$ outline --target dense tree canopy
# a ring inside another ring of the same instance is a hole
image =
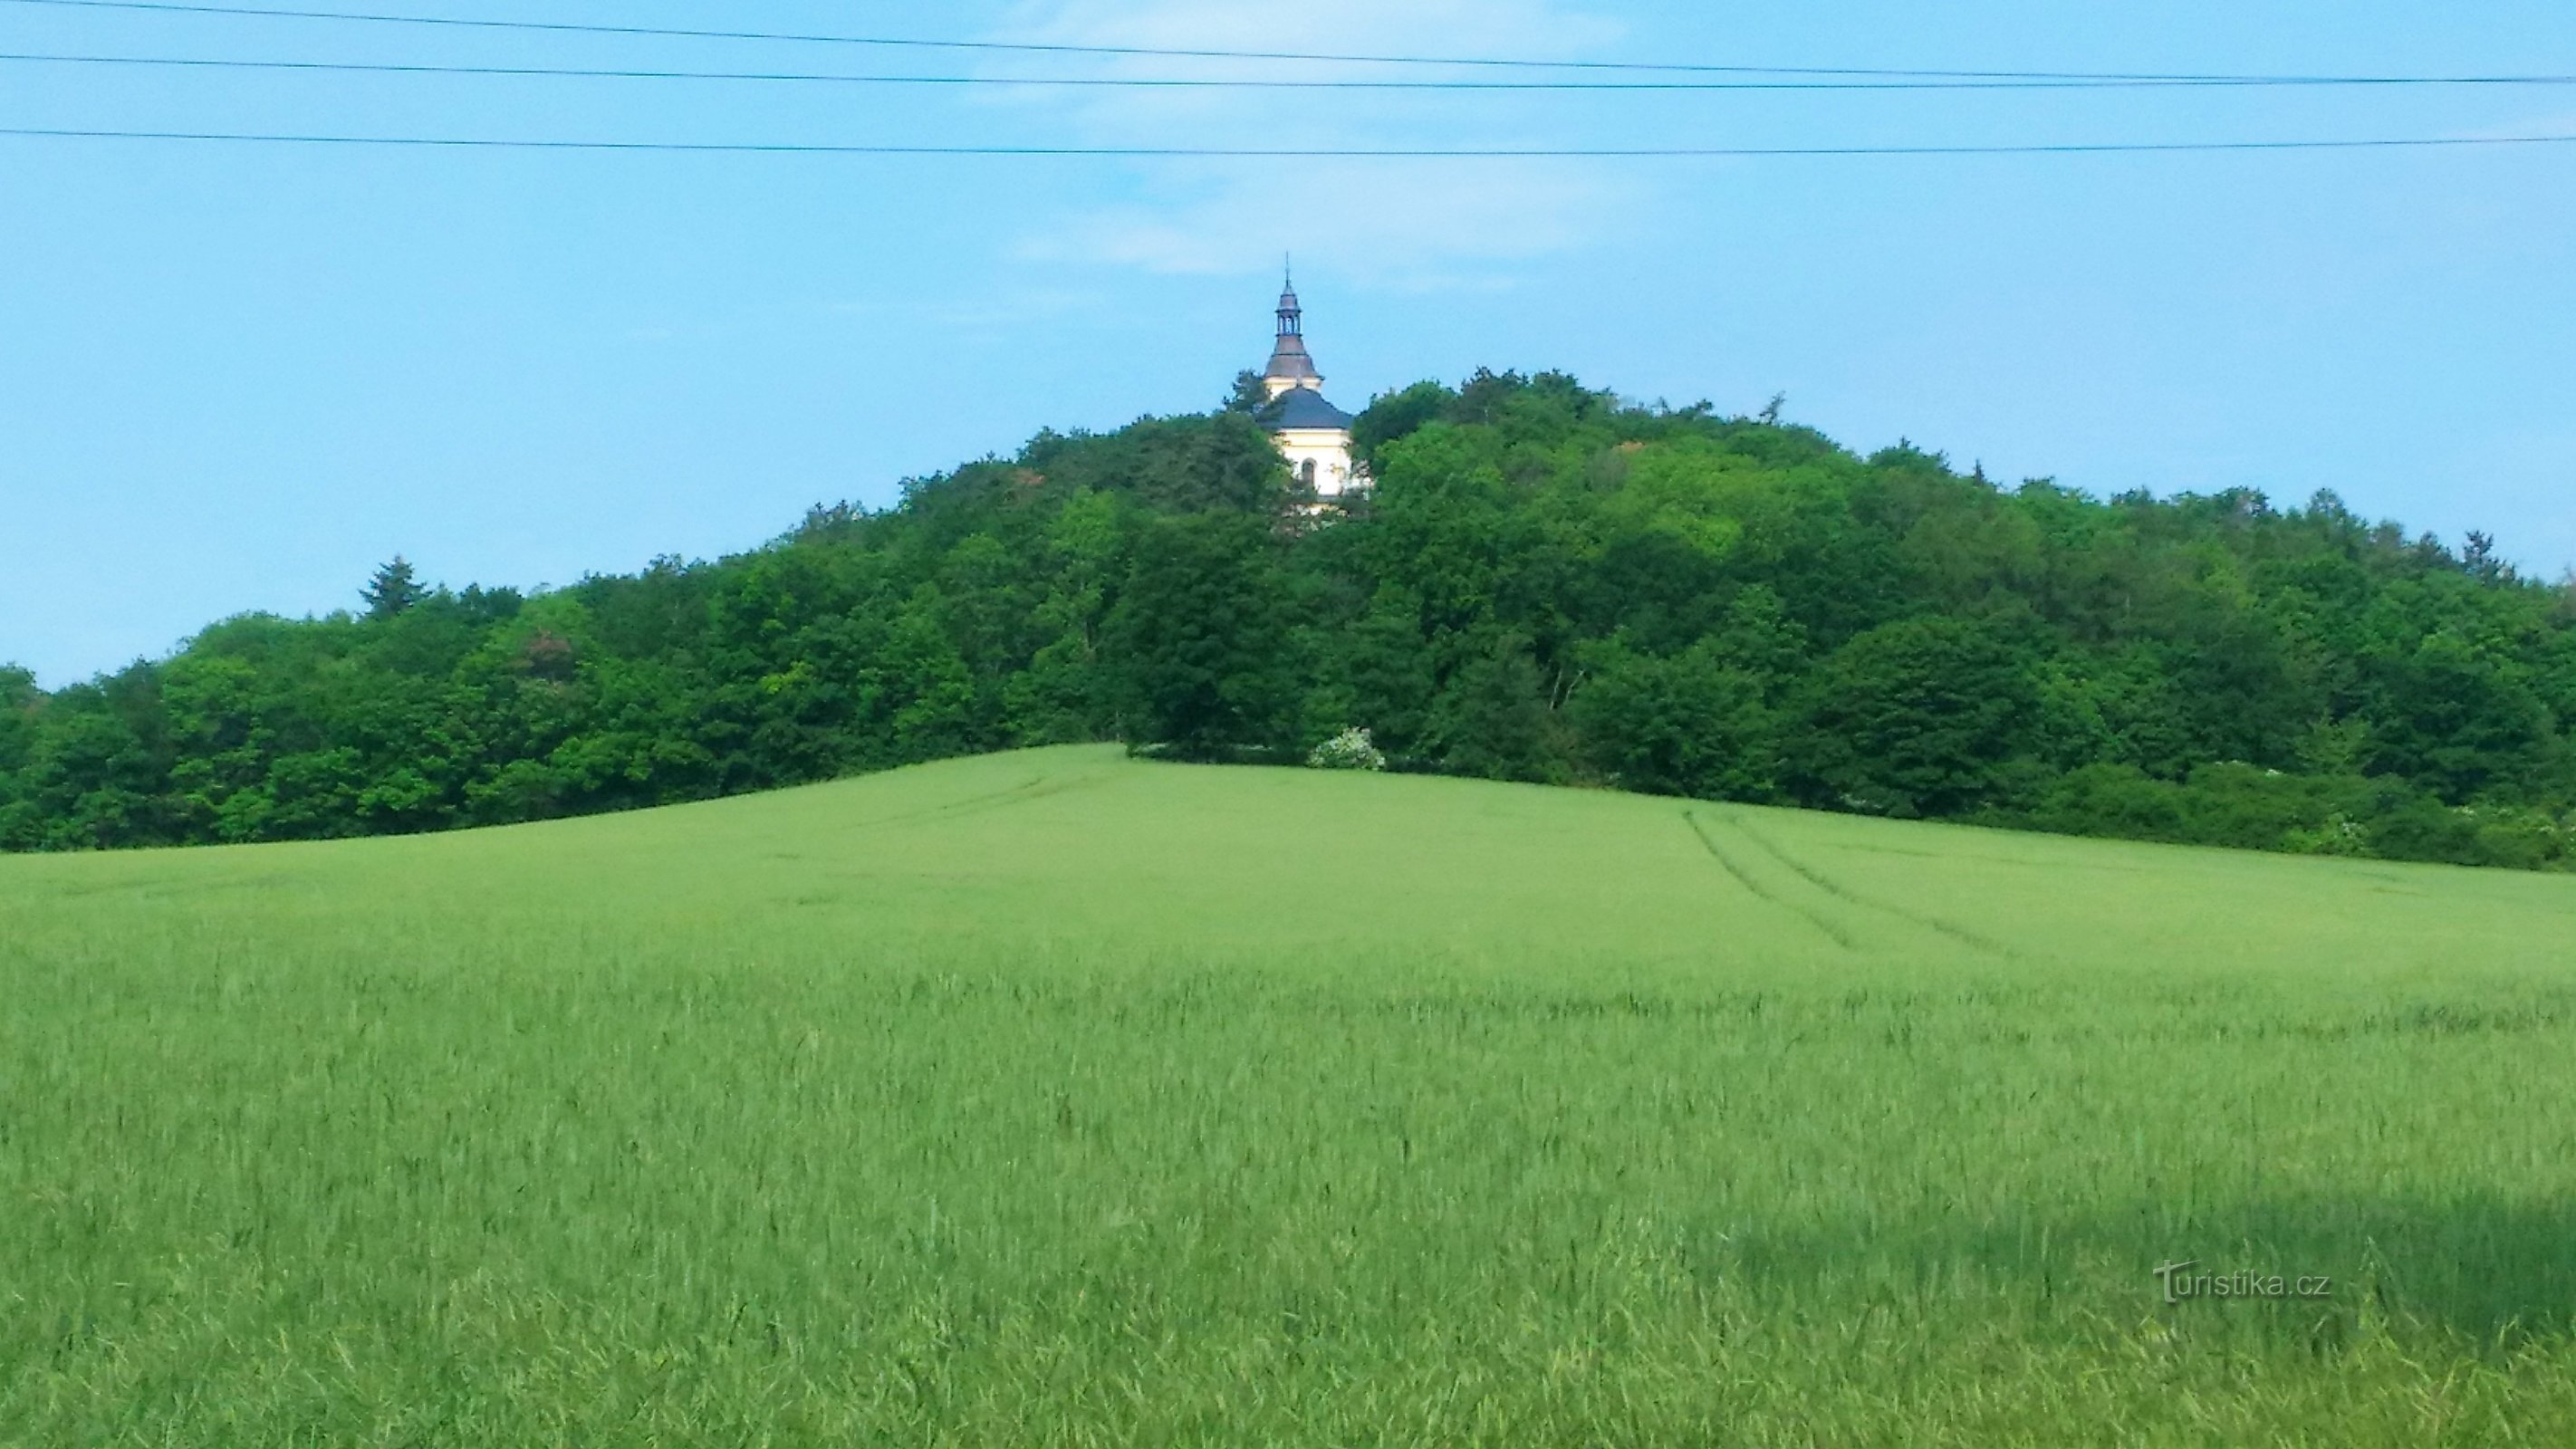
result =
[[[1403,768],[2261,848],[2554,868],[2576,861],[2576,595],[2513,575],[2480,537],[2459,553],[2354,516],[2329,493],[2284,511],[2256,492],[2099,499],[2043,481],[2007,490],[1908,445],[1863,458],[1779,420],[1630,405],[1560,375],[1479,375],[1455,389],[1425,382],[1379,399],[1355,430],[1378,487],[1343,508],[1304,503],[1250,411],[1144,421],[1108,436],[1041,435],[1019,454],[910,484],[892,509],[821,508],[772,546],[710,564],[672,561],[542,594],[427,588],[397,559],[365,585],[362,611],[301,622],[251,615],[212,626],[174,656],[44,695],[22,671],[0,670],[0,847],[66,849],[392,833],[656,805],[1015,745],[1119,739],[1199,759],[1291,759],[1349,726],[1365,726]]]

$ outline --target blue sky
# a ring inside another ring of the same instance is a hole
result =
[[[2008,480],[2043,474],[2097,492],[2261,487],[2287,503],[2331,487],[2362,511],[2451,537],[2481,527],[2528,568],[2554,577],[2576,557],[2576,147],[2316,154],[1682,161],[922,159],[407,151],[0,138],[0,650],[54,686],[166,650],[220,616],[347,607],[372,566],[401,551],[437,581],[531,586],[757,545],[821,500],[889,501],[900,479],[1015,447],[1030,433],[1206,407],[1266,351],[1279,254],[1295,251],[1312,342],[1338,402],[1480,366],[1566,369],[1627,395],[1749,411],[1785,391],[1788,415],[1866,450],[1906,437]],[[1165,94],[150,71],[0,63],[0,125],[620,139],[1125,145],[1808,145],[2576,133],[2576,88],[1909,94]],[[1063,42],[1797,65],[2153,71],[2576,73],[2576,6],[2523,0],[2483,4],[1671,3],[1559,0],[897,4],[781,0],[417,0],[411,13]],[[0,51],[998,75],[1277,73],[1234,63],[1038,60],[840,47],[510,35],[0,4]]]

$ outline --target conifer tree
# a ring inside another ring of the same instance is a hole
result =
[[[396,555],[391,561],[378,569],[362,592],[369,618],[379,620],[390,619],[407,611],[423,600],[426,591],[418,584],[414,567],[402,555]]]

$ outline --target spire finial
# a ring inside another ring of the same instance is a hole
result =
[[[1302,330],[1301,307],[1293,286],[1293,273],[1290,273],[1283,287],[1278,310],[1279,334],[1284,337],[1299,335]]]

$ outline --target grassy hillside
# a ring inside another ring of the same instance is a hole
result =
[[[494,831],[349,843],[0,861],[0,1443],[1573,1443],[2568,1442],[2576,1427],[2576,880],[2188,850],[1472,782],[1156,765],[1076,747],[958,761],[769,796]],[[2207,1270],[2330,1277],[2322,1299],[2164,1303],[2153,1269],[2190,1258]]]

